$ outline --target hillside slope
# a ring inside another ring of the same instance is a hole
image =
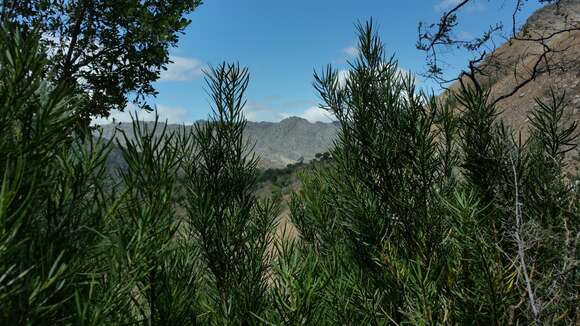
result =
[[[296,117],[291,117],[278,122],[248,122],[245,132],[248,141],[254,145],[254,152],[261,157],[260,166],[264,168],[283,168],[290,164],[301,161],[308,162],[312,160],[316,154],[324,152],[331,148],[339,126],[335,123],[312,123],[304,119]],[[120,124],[110,124],[101,126],[105,138],[110,139],[115,136],[122,141],[121,133],[118,131],[124,131],[131,140],[132,136],[132,123],[122,123]],[[171,124],[166,127],[170,131],[178,130],[184,126]],[[157,128],[159,133],[165,125],[161,123]],[[193,126],[185,126],[187,130]],[[146,122],[151,126],[152,122]]]
[[[528,114],[536,105],[535,98],[547,99],[551,88],[558,94],[564,93],[570,120],[578,121],[580,117],[580,30],[559,34],[549,39],[545,44],[553,51],[546,56],[552,69],[538,74],[537,78],[524,86],[508,98],[497,103],[503,120],[526,136]],[[542,50],[542,45],[537,42],[531,42],[512,39],[503,44],[487,57],[484,72],[491,87],[491,94],[492,100],[510,92],[527,77],[531,75],[532,69]],[[545,6],[534,13],[527,19],[520,35],[527,35],[532,38],[545,37],[561,29],[573,26],[580,26],[580,0],[562,0],[559,6],[553,4]],[[539,69],[546,70],[546,65],[542,64]],[[457,89],[459,84],[455,84],[450,89]]]

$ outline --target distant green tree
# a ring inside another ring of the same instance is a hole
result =
[[[152,85],[169,62],[168,49],[177,44],[178,36],[191,21],[185,17],[201,4],[200,0],[143,1],[121,0],[31,0],[27,1],[13,0],[1,0],[0,5],[0,20],[13,23],[12,31],[19,27],[25,37],[34,31],[40,33],[42,45],[47,48],[49,76],[54,83],[66,83],[86,98],[81,114],[88,120],[90,115],[107,116],[112,109],[124,110],[130,96],[133,102],[145,108],[149,108],[145,97],[157,94]]]

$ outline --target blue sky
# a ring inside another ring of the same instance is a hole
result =
[[[425,58],[423,53],[415,48],[418,21],[435,22],[443,11],[452,7],[459,0],[412,0],[402,1],[380,0],[296,0],[292,1],[270,0],[207,0],[190,17],[192,22],[180,39],[179,46],[170,50],[171,58],[174,62],[155,85],[160,94],[151,100],[158,108],[161,119],[174,123],[189,123],[201,119],[205,119],[210,111],[208,97],[204,89],[202,69],[210,65],[216,65],[224,61],[236,61],[250,69],[250,83],[247,95],[246,118],[255,121],[278,121],[288,116],[300,116],[313,121],[330,121],[323,110],[317,109],[318,99],[312,86],[313,72],[330,63],[339,69],[346,69],[348,60],[355,54],[356,38],[354,23],[372,18],[389,53],[395,54],[401,68],[415,73],[425,71]],[[460,17],[458,32],[467,36],[474,35],[496,21],[510,19],[514,1],[500,0],[476,0]],[[447,74],[452,76],[465,65],[469,57],[467,53],[455,52],[447,58]],[[527,9],[518,16],[522,23],[537,5],[528,5]],[[113,112],[112,116],[119,121],[126,121],[129,114]],[[433,83],[419,79],[419,84],[426,89],[434,87]],[[151,119],[151,115],[139,114],[146,119]]]

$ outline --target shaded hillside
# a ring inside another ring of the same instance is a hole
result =
[[[254,150],[261,158],[261,168],[283,168],[290,164],[296,163],[301,161],[308,162],[314,158],[317,153],[324,152],[331,148],[338,129],[337,123],[311,123],[303,118],[291,117],[278,122],[248,122],[246,127],[245,134],[249,142],[255,145]],[[116,137],[122,141],[120,130],[124,131],[131,140],[132,136],[132,123],[123,123],[119,124],[110,124],[102,126],[103,136],[108,139],[114,137],[117,128]],[[170,130],[178,130],[184,126],[171,124],[166,127]],[[160,132],[164,124],[158,126]],[[185,126],[186,130],[193,126]]]

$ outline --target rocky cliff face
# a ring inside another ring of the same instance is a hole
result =
[[[277,123],[267,122],[248,122],[245,132],[247,140],[254,145],[254,152],[260,156],[260,165],[264,168],[283,168],[288,164],[300,161],[309,162],[318,153],[324,152],[331,148],[337,133],[338,125],[334,123],[311,123],[303,118],[291,117]],[[116,137],[123,142],[119,130],[125,131],[128,137],[132,138],[131,123],[102,125],[103,136],[108,139]],[[169,131],[176,131],[185,127],[171,124],[166,126]],[[165,125],[159,124],[158,133]],[[193,126],[185,126],[186,130]]]
[[[262,158],[262,164],[266,167],[273,167],[275,168],[284,167],[288,164],[302,160],[305,162],[312,160],[316,154],[324,152],[331,148],[338,129],[338,125],[334,123],[311,123],[304,119],[296,117],[290,117],[277,123],[265,122],[248,122],[246,131],[249,140],[255,142],[255,152],[259,154]]]

